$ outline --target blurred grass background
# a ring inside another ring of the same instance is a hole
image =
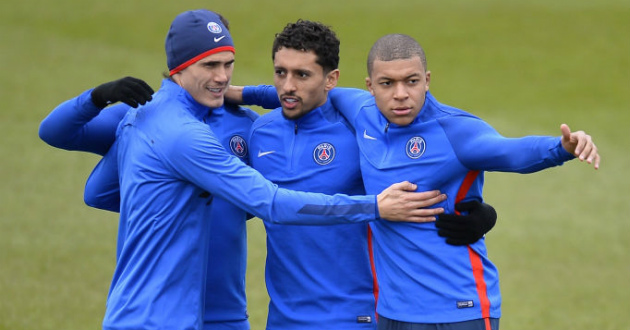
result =
[[[416,38],[425,47],[432,76],[431,92],[442,102],[466,109],[484,118],[507,137],[530,134],[559,135],[559,125],[565,121],[573,129],[584,129],[594,137],[603,159],[600,171],[575,161],[558,168],[531,175],[488,173],[485,199],[499,210],[499,223],[487,237],[490,255],[500,270],[504,304],[501,329],[630,329],[630,201],[627,194],[630,183],[629,131],[630,113],[630,0],[539,0],[523,1],[509,0],[377,1],[373,0],[267,1],[242,0],[215,2],[185,0],[176,2],[134,1],[23,0],[0,3],[0,63],[4,64],[0,80],[0,132],[0,179],[0,329],[99,329],[115,256],[116,214],[90,209],[82,203],[83,183],[98,157],[56,150],[44,144],[37,136],[38,123],[59,103],[101,83],[127,75],[143,78],[157,89],[166,68],[163,41],[170,22],[180,11],[208,7],[228,17],[238,52],[233,84],[272,83],[271,44],[275,33],[299,18],[321,21],[335,28],[341,41],[340,85],[364,87],[366,53],[374,40],[387,33],[406,33]],[[249,222],[249,254],[248,289],[252,329],[264,329],[267,301],[263,277],[265,236],[262,224],[257,220]]]

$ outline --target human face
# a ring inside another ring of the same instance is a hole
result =
[[[366,78],[367,88],[374,97],[377,105],[381,113],[386,117],[389,122],[402,126],[408,125],[416,118],[425,102],[426,93],[429,89],[430,77],[430,72],[426,72],[419,56],[415,56],[411,58],[388,61],[375,60],[373,64],[371,77]]]
[[[275,53],[274,60],[274,82],[282,107],[282,111],[285,118],[294,120],[299,118],[316,108],[326,103],[328,91],[337,85],[339,74],[339,70],[334,70],[325,75],[323,67],[316,63],[317,55],[312,51],[304,51],[288,48],[281,48]]]
[[[199,103],[211,108],[217,108],[222,106],[224,102],[224,95],[229,85],[232,76],[234,64],[234,54],[228,51],[224,51],[203,58],[173,76],[174,81],[187,91]]]

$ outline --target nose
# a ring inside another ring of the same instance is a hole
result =
[[[291,75],[287,75],[282,84],[282,87],[285,93],[291,93],[296,91],[296,86],[295,81]]]
[[[394,88],[394,92],[393,97],[397,100],[402,100],[407,98],[409,94],[408,93],[406,86],[405,86],[402,84],[395,84]]]
[[[216,83],[225,84],[229,81],[230,76],[229,71],[228,69],[222,66],[218,66],[214,72],[214,80]]]

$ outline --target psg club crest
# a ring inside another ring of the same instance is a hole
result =
[[[426,144],[425,140],[421,137],[411,137],[406,144],[406,152],[407,156],[413,159],[417,159],[421,157],[424,153],[426,149]]]
[[[313,152],[313,157],[315,162],[320,165],[326,165],[332,162],[335,157],[336,153],[335,149],[333,145],[329,143],[321,143],[317,145]]]
[[[222,32],[222,29],[220,25],[215,22],[209,22],[207,25],[208,30],[213,33],[217,34]]]
[[[247,155],[247,145],[245,139],[238,135],[234,135],[230,140],[229,144],[230,148],[234,155],[235,155],[240,158],[241,158]]]

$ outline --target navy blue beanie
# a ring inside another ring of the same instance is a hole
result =
[[[228,30],[222,23],[219,15],[209,10],[202,9],[184,12],[180,14],[173,20],[166,38],[165,45],[167,60],[167,65],[171,76],[203,58],[216,53],[224,51],[228,51],[235,52],[233,41]]]

